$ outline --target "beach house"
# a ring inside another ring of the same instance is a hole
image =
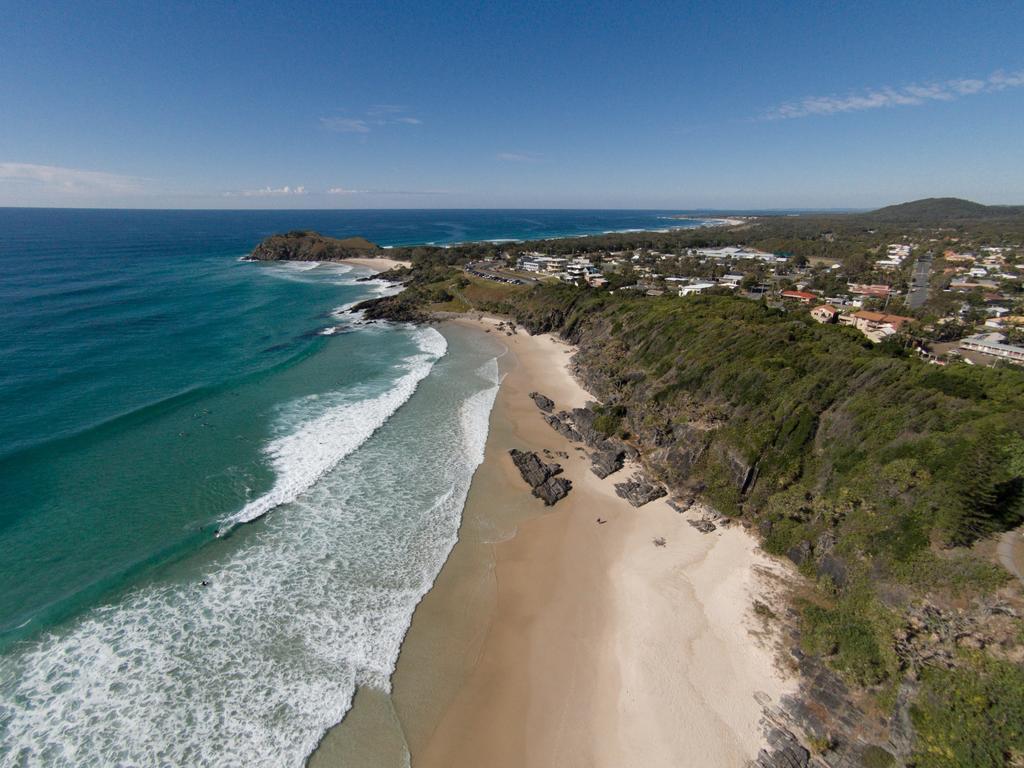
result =
[[[799,290],[784,290],[781,295],[785,299],[795,300],[808,305],[811,301],[818,299],[817,294]]]
[[[701,293],[710,288],[716,287],[714,283],[706,282],[699,282],[688,285],[680,286],[678,293],[680,297],[690,296],[689,295]]]
[[[820,323],[834,323],[838,314],[838,310],[830,304],[824,304],[813,308],[811,311],[811,315],[814,320]]]
[[[849,315],[844,315],[839,318],[840,323],[844,325],[852,325],[862,332],[867,338],[876,343],[898,332],[915,320],[913,318],[863,310]]]

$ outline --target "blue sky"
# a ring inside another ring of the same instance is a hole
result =
[[[325,3],[9,2],[0,25],[0,204],[201,208],[544,207],[675,208],[867,207],[927,196],[955,195],[990,203],[1024,203],[1024,2],[608,3],[329,2]]]

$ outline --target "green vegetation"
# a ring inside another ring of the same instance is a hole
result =
[[[863,768],[894,768],[896,765],[896,760],[889,752],[875,745],[869,745],[863,749],[860,757]]]
[[[946,224],[953,222],[988,220],[996,220],[1003,221],[1024,215],[1024,206],[989,206],[958,198],[928,198],[907,203],[892,205],[870,212],[862,217],[881,222],[892,222],[917,225],[924,224]]]
[[[296,230],[281,234],[272,235],[261,242],[249,256],[256,260],[281,260],[314,261],[359,257],[374,257],[381,254],[380,247],[362,237],[353,237],[342,239],[327,237],[313,231]]]
[[[618,298],[602,293],[559,286],[521,294],[506,306],[522,324],[537,330],[556,330],[585,342],[581,360],[605,385],[601,395],[626,411],[629,431],[643,436],[653,422],[661,428],[690,422],[700,415],[693,404],[716,405],[728,412],[728,424],[705,434],[708,443],[698,466],[686,468],[706,484],[706,493],[724,512],[756,515],[780,526],[767,543],[776,550],[835,528],[846,555],[888,564],[904,562],[929,546],[933,533],[947,545],[961,545],[1019,522],[1024,514],[1024,481],[1018,469],[1024,449],[1024,376],[1018,371],[957,367],[938,369],[905,356],[901,348],[872,347],[853,329],[817,325],[804,316],[787,314],[747,300],[708,296],[689,298]],[[756,470],[757,478],[745,489],[737,476]]]
[[[525,291],[525,287],[500,283],[469,275],[441,259],[436,259],[420,256],[411,269],[400,268],[383,274],[383,276],[404,280],[405,289],[397,295],[368,301],[358,305],[357,309],[364,310],[369,318],[383,318],[396,320],[425,321],[432,312],[461,312],[488,307],[507,300],[511,296]],[[426,249],[432,256],[437,251],[446,249]]]
[[[872,692],[883,711],[891,707],[905,667],[895,645],[907,602],[888,602],[887,593],[952,600],[989,594],[1006,583],[1009,574],[968,547],[980,538],[1024,521],[1024,370],[956,366],[937,368],[908,355],[899,345],[870,345],[853,329],[817,324],[805,317],[739,298],[710,296],[650,298],[555,286],[518,293],[499,306],[532,331],[557,330],[580,345],[579,362],[604,405],[600,418],[603,432],[629,431],[646,453],[650,467],[678,491],[697,490],[724,513],[749,518],[762,533],[765,550],[792,559],[818,586],[814,597],[799,603],[804,651],[821,656],[849,683]],[[998,707],[1013,707],[1009,668],[992,667],[990,697],[1001,697],[996,710],[975,707],[972,691],[951,700],[947,716],[964,720],[953,755],[985,742],[986,716],[1001,717]],[[920,765],[993,765],[937,759]],[[672,441],[685,450],[663,450]]]
[[[598,415],[593,425],[596,430],[609,437],[615,436],[620,434],[623,417],[626,415],[626,408],[620,405],[618,406],[607,407],[599,406],[597,409]]]
[[[891,679],[898,667],[895,653],[885,644],[884,639],[892,630],[895,618],[879,605],[865,588],[843,595],[833,606],[826,608],[811,604],[803,606],[802,612],[805,624],[802,642],[805,651],[828,657],[832,665],[848,679],[862,686],[876,685]]]
[[[935,669],[926,671],[922,680],[922,689],[911,711],[919,742],[915,762],[916,768],[957,768],[964,765],[979,768],[999,768],[1024,764],[1024,667],[978,654],[964,660],[960,667],[948,670]]]

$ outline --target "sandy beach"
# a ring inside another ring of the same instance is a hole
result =
[[[404,751],[415,768],[622,766],[743,766],[763,745],[759,722],[763,703],[775,700],[792,686],[776,668],[770,639],[761,637],[751,603],[782,567],[760,553],[753,538],[737,526],[703,535],[661,499],[636,510],[614,494],[614,483],[628,478],[630,466],[601,481],[590,471],[587,456],[549,427],[527,393],[537,390],[554,399],[557,409],[577,407],[592,399],[566,368],[573,348],[552,336],[504,335],[491,319],[457,321],[457,332],[488,330],[510,350],[500,361],[504,377],[492,415],[484,462],[474,477],[458,542],[435,585],[418,607],[398,662],[390,695],[362,690],[345,722],[328,735],[310,766],[385,765]],[[507,455],[510,448],[568,453],[569,459],[557,458],[574,484],[568,497],[549,509],[532,496]],[[397,729],[379,725],[393,719]]]
[[[386,258],[347,258],[338,260],[342,263],[365,267],[378,272],[382,272],[399,267],[411,267],[411,262]]]

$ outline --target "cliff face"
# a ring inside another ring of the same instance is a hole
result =
[[[925,551],[932,533],[948,545],[968,544],[988,533],[1018,524],[1024,514],[1024,478],[1015,464],[993,448],[995,438],[1024,450],[1020,372],[955,368],[943,372],[911,358],[901,349],[873,348],[847,329],[823,328],[804,317],[768,309],[753,302],[716,297],[686,302],[619,298],[555,288],[528,295],[509,309],[530,332],[556,331],[577,345],[576,373],[616,416],[615,430],[627,432],[660,477],[681,491],[698,490],[728,515],[763,516],[781,524],[775,543],[782,552],[854,517],[846,508],[855,498],[854,513],[866,507],[881,512],[856,554],[900,560]],[[886,535],[906,538],[895,552],[883,547]]]
[[[692,398],[677,398],[669,402],[660,394],[667,384],[663,378],[655,378],[630,364],[631,353],[618,337],[605,317],[592,317],[574,328],[569,340],[577,344],[579,352],[573,363],[575,375],[606,404],[626,408],[620,428],[642,452],[649,469],[684,498],[706,490],[705,478],[709,473],[720,479],[738,500],[752,489],[756,475],[755,460],[744,455],[722,428],[734,409],[724,402],[713,403]]]
[[[270,236],[257,245],[247,259],[257,261],[273,261],[277,260],[298,261],[329,261],[350,258],[371,258],[383,255],[382,249],[375,244],[361,237],[338,239],[324,236],[313,231],[293,231],[283,234],[278,234]]]

